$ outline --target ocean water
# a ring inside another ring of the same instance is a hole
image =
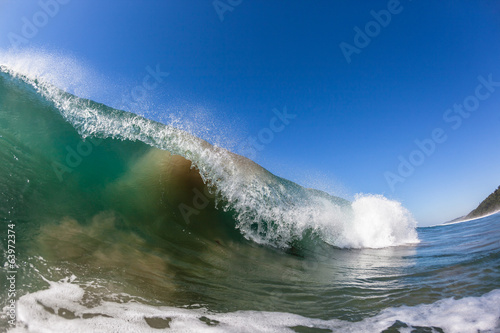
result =
[[[453,332],[500,332],[500,213],[461,223],[419,228],[410,213],[399,203],[379,195],[358,195],[353,202],[317,190],[305,188],[273,174],[248,159],[211,144],[184,131],[65,92],[71,76],[62,81],[38,59],[5,56],[0,59],[0,237],[3,265],[0,271],[0,330],[11,332]],[[15,325],[8,324],[12,306],[16,314]]]

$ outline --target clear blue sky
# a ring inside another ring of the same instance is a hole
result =
[[[297,115],[283,130],[273,134],[273,140],[267,140],[254,159],[274,173],[307,186],[319,188],[349,198],[358,193],[376,193],[401,201],[414,215],[421,225],[436,224],[467,213],[500,184],[500,86],[481,87],[477,99],[478,75],[500,82],[500,4],[496,1],[374,1],[222,0],[215,3],[211,0],[130,1],[62,0],[56,9],[54,0],[30,1],[0,1],[0,48],[7,51],[16,39],[20,49],[35,48],[69,55],[78,59],[107,83],[92,98],[116,107],[123,106],[122,99],[148,75],[146,67],[158,68],[170,74],[137,105],[124,105],[126,109],[142,113],[149,118],[166,121],[174,114],[203,138],[238,151],[239,144],[269,128],[274,108]],[[428,156],[418,152],[415,140],[431,139],[435,128],[441,128],[446,140],[438,144]],[[397,173],[401,157],[417,164],[412,172]],[[449,109],[465,100],[473,111],[461,114]],[[368,45],[357,33],[355,27],[372,36]],[[390,186],[387,171],[400,178]],[[30,35],[26,25],[31,23],[40,26]],[[382,14],[377,24],[371,11]],[[340,45],[351,52],[347,60]]]

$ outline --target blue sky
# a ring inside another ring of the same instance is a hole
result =
[[[377,193],[402,202],[422,225],[436,224],[467,213],[500,184],[500,112],[500,87],[491,82],[486,88],[484,81],[500,82],[500,5],[495,1],[307,1],[231,0],[149,1],[43,0],[39,2],[0,0],[0,48],[7,50],[15,43],[19,49],[38,49],[65,54],[78,59],[98,75],[104,88],[89,96],[103,103],[139,112],[152,119],[167,121],[173,116],[181,119],[178,123],[210,141],[242,153],[241,145],[253,136],[260,145],[253,159],[277,175],[348,198],[358,193]],[[148,67],[170,73],[137,104],[123,104],[124,97],[144,81]],[[282,130],[267,137],[274,109],[284,109],[295,116]],[[471,111],[454,112],[454,104],[465,103]],[[340,47],[348,44],[352,52],[347,58]],[[429,143],[436,128],[441,142]],[[37,31],[27,35],[28,24],[34,24]],[[427,143],[427,150],[418,147],[414,140]],[[409,162],[413,171],[399,166]]]

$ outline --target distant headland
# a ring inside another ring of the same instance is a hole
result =
[[[493,213],[500,210],[500,186],[483,201],[479,205],[479,206],[468,214],[462,219],[472,219]]]
[[[478,207],[473,210],[468,214],[443,223],[444,224],[450,224],[470,220],[492,214],[496,212],[500,211],[500,186],[484,200],[480,203]]]

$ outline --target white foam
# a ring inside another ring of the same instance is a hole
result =
[[[409,211],[396,201],[388,199],[380,195],[357,195],[352,205],[354,213],[353,223],[347,225],[345,234],[346,246],[362,248],[364,247],[379,248],[397,245],[411,244],[418,243],[418,237],[416,231],[416,222]]]
[[[16,57],[0,55],[0,61],[12,75],[19,77],[36,88],[45,97],[53,101],[63,117],[76,128],[82,137],[95,136],[105,138],[110,137],[123,140],[139,141],[184,157],[192,161],[206,183],[211,184],[223,209],[236,212],[237,226],[245,237],[259,243],[280,247],[288,247],[292,241],[302,239],[305,233],[312,231],[323,240],[335,246],[360,248],[365,247],[377,248],[419,242],[415,230],[416,224],[410,213],[397,202],[389,200],[381,196],[359,195],[352,204],[336,199],[318,191],[309,190],[276,177],[251,161],[219,147],[214,146],[186,132],[170,126],[163,125],[133,114],[111,114],[79,98],[65,94],[58,87],[65,88],[72,85],[71,76],[61,75],[67,67],[76,71],[77,81],[86,76],[77,74],[85,71],[72,60],[67,61],[45,54],[31,54]]]
[[[440,327],[447,333],[498,332],[500,328],[500,289],[494,290],[480,297],[468,297],[456,300],[451,298],[438,301],[432,304],[424,304],[412,307],[405,306],[385,309],[377,315],[358,322],[349,322],[335,319],[327,320],[309,318],[289,313],[250,311],[240,311],[228,313],[214,313],[202,308],[179,308],[147,305],[134,301],[119,303],[103,301],[98,305],[88,306],[84,301],[86,291],[80,286],[67,280],[58,282],[50,282],[50,288],[22,296],[17,303],[18,322],[16,327],[10,329],[8,333],[44,332],[61,333],[72,332],[76,333],[83,332],[158,332],[159,328],[153,328],[147,323],[145,318],[160,318],[160,324],[168,323],[170,332],[294,332],[290,327],[301,326],[329,329],[335,332],[379,332],[399,321],[411,326]]]

